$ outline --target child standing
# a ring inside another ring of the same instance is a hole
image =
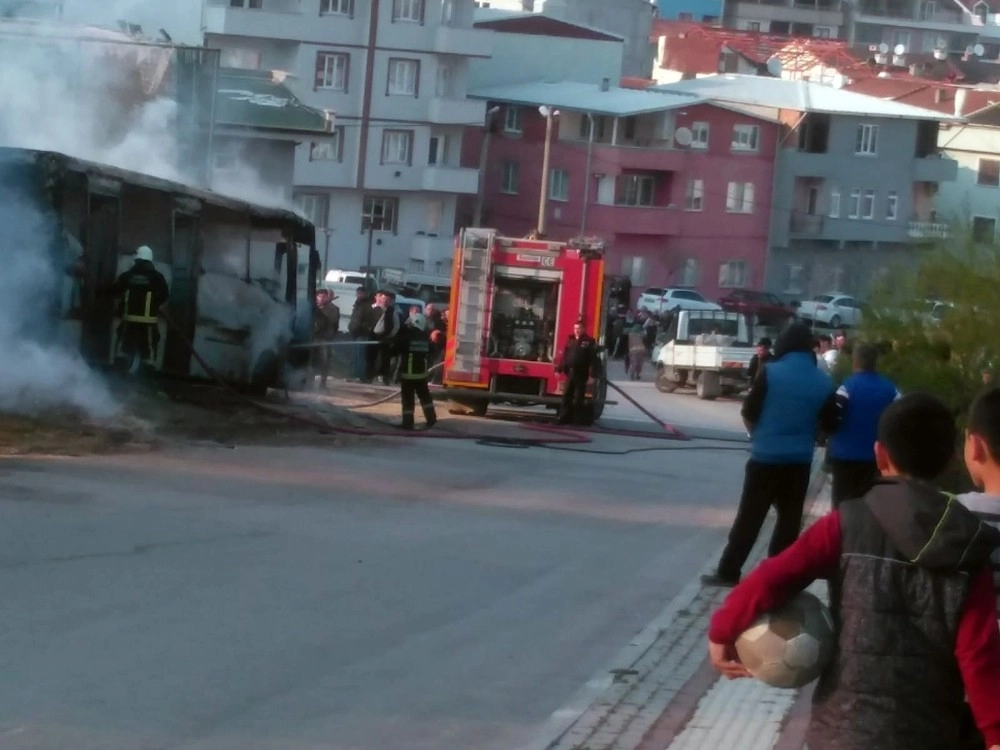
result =
[[[1000,546],[1000,533],[927,482],[944,472],[953,455],[958,432],[948,408],[935,397],[915,393],[891,403],[880,420],[874,455],[882,478],[862,499],[848,501],[810,527],[784,552],[763,562],[735,588],[710,621],[709,650],[712,663],[730,679],[749,675],[735,655],[734,641],[759,615],[778,606],[818,578],[830,578],[838,593],[832,611],[836,624],[837,649],[816,687],[807,739],[809,750],[940,750],[944,748],[983,747],[982,737],[963,745],[970,711],[990,750],[1000,750],[1000,634],[996,622],[994,585],[988,563],[990,554]]]

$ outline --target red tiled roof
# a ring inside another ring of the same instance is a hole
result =
[[[488,29],[499,32],[591,40],[612,41],[621,41],[621,38],[607,33],[563,21],[540,14],[533,13],[528,15],[480,21],[473,25],[477,28]]]
[[[1000,91],[986,91],[908,76],[880,78],[875,77],[858,80],[845,86],[848,90],[954,115],[956,92],[960,90],[966,90],[966,99],[963,109],[963,115],[967,116],[1000,102]]]

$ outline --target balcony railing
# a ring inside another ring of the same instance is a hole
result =
[[[791,217],[790,228],[791,232],[795,234],[806,235],[816,235],[822,232],[824,221],[824,217],[820,215],[810,214],[802,212],[794,212]]]
[[[950,234],[950,227],[949,223],[931,222],[909,221],[907,230],[909,237],[915,239],[947,239]]]

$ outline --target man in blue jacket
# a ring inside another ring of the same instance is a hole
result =
[[[874,445],[877,435],[879,420],[883,412],[900,394],[895,385],[885,377],[876,372],[878,351],[870,344],[859,344],[853,352],[853,374],[846,379],[837,391],[836,398],[839,414],[839,426],[828,442],[827,457],[832,473],[831,501],[835,509],[843,502],[864,496],[880,476],[875,460]]]
[[[803,324],[794,324],[779,336],[774,349],[774,359],[766,363],[758,374],[742,408],[743,419],[751,438],[751,456],[746,465],[743,490],[738,510],[716,572],[701,579],[706,585],[731,586],[737,583],[769,510],[773,505],[778,516],[769,547],[769,556],[776,555],[792,544],[799,535],[818,429],[830,433],[836,428],[838,415],[833,383],[829,376],[817,368],[811,330]]]

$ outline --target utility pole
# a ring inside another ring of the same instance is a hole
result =
[[[493,130],[493,120],[500,111],[500,107],[493,107],[486,112],[485,129],[479,157],[479,165],[478,184],[473,221],[473,227],[482,227],[482,217],[485,195],[485,178],[487,167],[489,149]]]
[[[367,219],[367,243],[366,262],[365,273],[372,275],[372,261],[373,239],[373,217],[369,216]]]
[[[554,118],[558,115],[558,111],[544,105],[538,110],[546,119],[546,128],[544,146],[537,228],[536,234],[540,240],[546,236],[547,224],[547,213],[549,181],[551,143]]]

